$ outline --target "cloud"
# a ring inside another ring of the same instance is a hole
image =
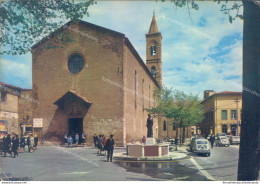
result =
[[[31,72],[31,66],[26,63],[27,62],[22,62],[18,63],[13,60],[11,60],[1,59],[1,81],[9,84],[24,88],[31,88],[32,73]]]

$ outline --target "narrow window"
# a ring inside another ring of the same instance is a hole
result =
[[[1,92],[1,102],[6,102],[6,97],[7,93],[2,91]]]
[[[231,117],[232,121],[233,119],[237,119],[237,115],[236,110],[231,110]]]
[[[222,125],[222,133],[226,133],[227,135],[227,125]]]
[[[151,56],[156,56],[156,46],[151,46]]]
[[[155,79],[156,75],[156,67],[154,66],[153,67],[152,65],[151,70],[152,75]]]
[[[163,128],[164,131],[166,131],[166,121],[164,121]]]
[[[142,98],[143,110],[144,112],[144,78],[142,81]]]
[[[227,110],[222,110],[222,120],[227,120]]]
[[[149,86],[149,109],[150,107],[150,84]]]
[[[135,81],[134,87],[135,85],[135,108],[137,108],[137,73],[135,70],[135,80],[134,83]]]

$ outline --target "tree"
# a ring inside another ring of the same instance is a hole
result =
[[[149,109],[147,109],[149,113],[156,117],[162,118],[163,117],[169,119],[171,123],[169,124],[174,127],[177,123],[179,128],[183,128],[184,131],[186,127],[191,126],[196,124],[200,122],[203,118],[203,112],[202,107],[198,98],[198,96],[194,96],[191,94],[188,95],[183,92],[177,90],[173,91],[164,86],[160,89],[155,89],[154,94],[154,101],[156,102],[155,107],[153,107]],[[178,129],[176,133],[176,137],[178,137]]]
[[[65,23],[71,20],[76,20],[81,18],[85,15],[89,16],[88,15],[88,7],[93,4],[94,4],[94,0],[89,0],[85,2],[81,2],[75,3],[74,0],[4,0],[0,2],[0,18],[1,32],[0,43],[2,47],[0,53],[0,55],[6,54],[19,55],[24,54],[30,51],[32,44],[36,43],[46,36],[55,31],[59,28]],[[60,34],[58,38],[54,41],[52,46],[49,46],[49,48],[56,48],[55,45],[64,45],[68,43],[73,41],[69,34]]]

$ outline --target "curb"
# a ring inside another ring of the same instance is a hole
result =
[[[128,162],[126,161],[133,162],[161,162],[170,161],[168,162],[173,161],[177,161],[189,159],[192,157],[188,155],[187,157],[187,155],[184,157],[178,158],[168,157],[167,159],[163,159],[153,158],[155,159],[149,158],[134,158],[120,157],[116,157],[115,155],[114,159],[117,161],[123,161]]]

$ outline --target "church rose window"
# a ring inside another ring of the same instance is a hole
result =
[[[71,56],[68,61],[68,68],[70,72],[74,74],[78,73],[82,70],[84,63],[84,61],[82,57],[78,54],[75,54]]]

